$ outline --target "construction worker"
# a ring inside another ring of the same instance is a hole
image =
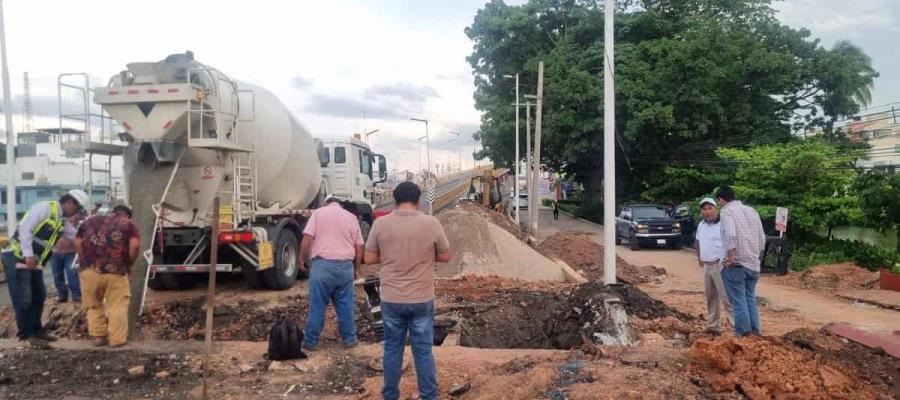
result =
[[[121,347],[126,344],[128,332],[128,309],[130,301],[130,288],[129,280],[130,268],[139,256],[140,238],[136,225],[131,221],[132,213],[131,209],[124,205],[117,205],[107,214],[94,216],[86,220],[78,230],[75,240],[75,245],[80,264],[79,276],[83,293],[83,305],[86,310],[89,333],[95,346]]]
[[[42,268],[49,259],[53,248],[65,229],[66,224],[70,224],[69,218],[81,211],[88,202],[88,195],[81,190],[76,189],[68,192],[57,201],[47,201],[34,204],[21,220],[15,233],[2,254],[2,261],[8,281],[7,285],[14,308],[19,338],[28,341],[33,347],[44,348],[50,347],[48,341],[56,341],[55,337],[43,328],[41,320],[46,294]]]

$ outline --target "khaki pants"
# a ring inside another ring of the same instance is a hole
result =
[[[707,326],[709,330],[717,331],[721,331],[721,317],[720,308],[724,307],[726,311],[726,316],[730,309],[730,305],[725,290],[721,274],[722,268],[721,262],[715,263],[709,263],[703,262],[703,279],[707,305],[708,311]]]
[[[110,273],[106,274],[99,273],[91,269],[86,269],[79,272],[81,284],[83,306],[87,311],[87,317],[89,333],[92,337],[107,337],[110,345],[120,345],[126,342],[128,334],[128,311],[131,294],[128,276]]]

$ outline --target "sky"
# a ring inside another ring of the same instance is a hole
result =
[[[24,71],[30,74],[35,127],[58,127],[56,75],[65,72],[89,72],[92,86],[102,85],[130,62],[160,60],[170,54],[193,50],[196,59],[239,80],[260,85],[274,92],[315,137],[345,138],[357,132],[380,130],[370,138],[374,150],[387,156],[391,169],[416,169],[425,158],[418,150],[417,139],[425,133],[424,125],[409,118],[428,118],[433,163],[457,164],[461,142],[464,167],[471,165],[472,135],[479,127],[479,113],[474,109],[472,71],[465,59],[473,47],[463,31],[486,0],[371,0],[287,1],[259,0],[252,2],[196,0],[186,1],[160,0],[149,2],[98,0],[68,1],[30,0],[8,0],[4,2],[9,63],[14,100],[21,104]],[[805,26],[828,47],[839,39],[850,39],[871,55],[881,76],[875,82],[873,106],[900,101],[900,53],[892,48],[900,31],[900,8],[897,0],[790,0],[775,2],[781,20],[794,27]],[[15,118],[15,129],[21,129],[21,118]],[[461,132],[460,139],[448,132]]]

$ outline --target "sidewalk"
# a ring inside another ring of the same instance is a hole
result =
[[[766,321],[770,320],[784,326],[772,326],[776,331],[792,329],[791,314],[802,319],[794,324],[798,327],[805,325],[818,327],[831,322],[845,322],[864,330],[883,333],[900,330],[900,312],[842,300],[772,282],[768,276],[764,275],[758,284],[757,294],[764,306],[764,312],[785,314],[777,322],[774,316],[763,316],[763,330],[767,332]],[[703,287],[695,256],[692,250],[648,249],[633,251],[624,246],[617,246],[617,255],[630,263],[637,265],[653,265],[666,269],[668,277],[665,283],[657,287],[644,288],[656,297],[668,302],[676,294],[693,293],[702,302]],[[602,226],[575,219],[568,215],[561,213],[558,221],[554,221],[551,210],[541,210],[538,231],[536,237],[540,241],[557,232],[564,230],[575,230],[589,233],[592,240],[602,245]]]

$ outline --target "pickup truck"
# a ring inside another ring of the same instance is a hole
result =
[[[662,206],[653,204],[636,204],[624,206],[616,220],[616,244],[622,244],[623,240],[627,242],[632,250],[637,250],[644,246],[666,246],[678,249],[681,245],[681,226],[668,215]]]

